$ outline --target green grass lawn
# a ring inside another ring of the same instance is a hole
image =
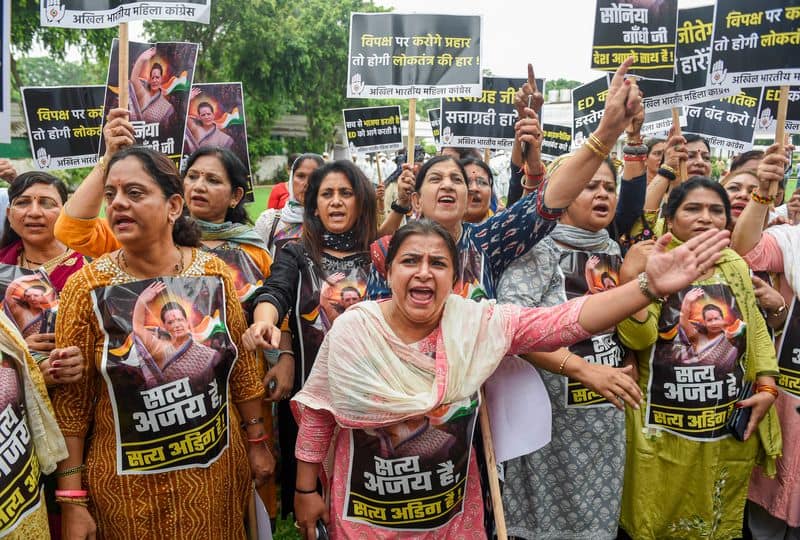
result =
[[[254,223],[262,212],[267,208],[267,204],[273,185],[268,185],[266,186],[254,186],[254,202],[250,203],[246,206],[248,214]]]

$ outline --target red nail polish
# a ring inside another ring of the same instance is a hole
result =
[[[743,405],[742,402],[736,402],[734,406],[737,409],[742,408]]]
[[[55,361],[51,363],[52,366],[56,368],[61,366],[60,362],[56,361]]]

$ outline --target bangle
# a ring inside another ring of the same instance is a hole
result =
[[[264,419],[263,417],[259,417],[257,418],[252,418],[241,422],[240,425],[241,428],[244,429],[249,426],[260,424],[264,424]]]
[[[767,314],[768,319],[769,318],[773,318],[781,316],[787,309],[787,305],[786,305],[785,301],[784,304],[772,312]]]
[[[611,148],[606,145],[592,132],[589,137],[589,141],[593,143],[600,151],[607,155],[611,152]]]
[[[669,180],[669,181],[673,181],[678,177],[674,170],[670,167],[666,165],[662,165],[657,171],[657,174]]]
[[[626,144],[630,146],[646,146],[643,141],[642,137],[640,135],[638,138],[631,136],[630,135],[626,133]]]
[[[60,490],[56,489],[55,492],[55,497],[74,498],[81,498],[88,497],[88,490]]]
[[[630,141],[628,144],[624,145],[622,150],[623,154],[638,155],[636,156],[642,155],[646,157],[648,151],[647,146],[640,143],[635,145],[630,144]]]
[[[278,352],[278,356],[280,356],[284,354],[291,355],[289,356],[295,357],[295,354],[293,350],[279,350]]]
[[[756,393],[764,392],[772,394],[776,399],[778,396],[778,390],[776,386],[768,384],[756,384],[756,390],[755,388]]]
[[[637,279],[640,291],[652,302],[660,302],[661,298],[656,295],[650,290],[649,285],[649,279],[646,272],[642,272],[638,275]]]
[[[603,152],[594,145],[591,140],[586,140],[583,145],[585,147],[589,149],[593,153],[599,157],[604,160],[608,154]]]
[[[89,497],[83,498],[56,497],[54,502],[62,504],[71,504],[84,507],[88,507]]]
[[[643,162],[647,160],[647,156],[644,154],[638,154],[640,155],[633,154],[629,154],[625,153],[624,155],[623,153],[623,161],[628,162]]]
[[[409,207],[405,207],[401,205],[400,205],[396,200],[391,203],[390,207],[392,211],[405,215],[409,214],[411,212],[411,208]]]
[[[66,469],[62,471],[53,473],[52,478],[59,478],[69,476],[81,472],[85,469],[85,464],[81,464],[71,468]]]
[[[563,375],[563,371],[566,364],[570,357],[571,357],[572,353],[571,351],[567,351],[560,364],[558,372],[559,375]]]
[[[107,163],[106,162],[105,155],[101,156],[100,156],[96,163],[97,167],[98,165],[100,169],[105,175]]]
[[[266,442],[272,437],[268,434],[265,434],[261,436],[253,439],[249,438],[247,439],[248,443],[253,444],[257,444]]]
[[[317,491],[316,486],[314,489],[308,490],[304,490],[297,487],[295,487],[295,492],[302,494],[310,494],[317,493]]]
[[[770,197],[764,197],[760,195],[754,190],[751,194],[751,199],[759,204],[766,205],[770,205],[774,202],[775,198],[774,196]]]

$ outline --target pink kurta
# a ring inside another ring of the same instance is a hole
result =
[[[331,506],[329,530],[332,539],[416,539],[439,540],[444,538],[457,540],[486,538],[483,526],[483,500],[474,450],[470,455],[462,511],[453,517],[444,525],[428,532],[418,531],[400,532],[371,525],[361,522],[343,519],[351,459],[351,430],[343,428],[336,429],[336,421],[331,412],[306,408],[301,420],[295,455],[298,460],[313,463],[322,463],[326,460],[332,439],[334,443],[333,461],[326,488],[330,493]],[[509,355],[537,350],[551,350],[588,338],[588,333],[577,323],[584,298],[552,308],[523,308],[507,305],[499,305],[494,309],[501,309],[506,317],[505,329],[507,341],[511,343]],[[440,366],[443,353],[440,327],[414,346],[417,350],[430,356],[432,365]]]
[[[791,527],[800,527],[800,417],[795,410],[800,401],[784,392],[780,392],[775,404],[779,416],[783,439],[783,456],[777,460],[777,475],[773,480],[764,476],[760,468],[755,468],[752,475],[748,498]],[[762,234],[760,242],[744,258],[752,270],[783,273],[784,267],[783,253],[775,239],[770,234]],[[786,279],[781,279],[781,293],[789,306],[795,296]]]

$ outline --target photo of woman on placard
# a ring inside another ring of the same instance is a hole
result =
[[[194,340],[192,333],[192,328],[185,308],[180,302],[170,299],[162,303],[157,312],[161,324],[153,330],[145,324],[148,313],[153,313],[151,305],[166,293],[167,287],[163,282],[155,281],[144,289],[138,298],[134,307],[132,322],[135,346],[142,361],[142,367],[146,388],[187,377],[194,383],[202,382],[195,379],[208,379],[221,356],[219,352]]]
[[[3,303],[3,309],[9,317],[17,326],[24,337],[36,334],[49,333],[54,331],[54,325],[55,309],[58,303],[55,290],[44,275],[37,272],[32,274],[21,276],[11,282],[5,292]]]

